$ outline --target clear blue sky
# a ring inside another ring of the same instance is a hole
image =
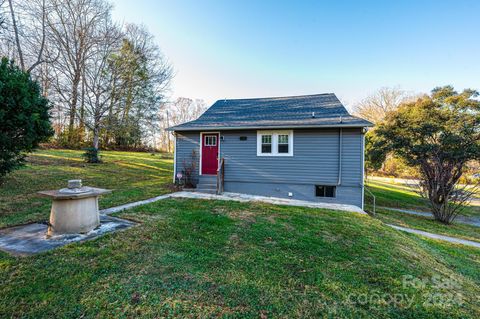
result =
[[[174,67],[176,74],[172,84],[172,97],[182,96],[205,99],[209,104],[217,99],[251,97],[295,95],[333,92],[350,106],[383,86],[397,86],[413,92],[427,92],[436,85],[452,84],[460,90],[466,87],[480,89],[480,1],[314,1],[176,0],[165,1],[151,0],[114,0],[114,19],[143,24],[154,34],[159,45]]]

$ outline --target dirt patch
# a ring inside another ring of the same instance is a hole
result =
[[[288,223],[286,222],[282,223],[282,226],[285,227],[286,230],[289,231],[293,231],[295,228]]]
[[[274,215],[270,215],[266,217],[267,221],[268,221],[273,224],[276,224],[276,216]]]
[[[229,212],[228,215],[233,218],[251,223],[254,223],[256,220],[256,213],[255,213],[248,211],[232,211],[234,212]]]
[[[233,219],[238,220],[239,220],[250,223],[255,223],[256,221],[256,216],[257,214],[253,212],[241,210],[230,211],[224,208],[214,208],[213,211],[215,213],[224,215],[228,216]]]
[[[233,246],[234,247],[238,247],[240,243],[239,236],[235,233],[233,233],[229,238],[228,240],[229,244]]]
[[[327,242],[332,243],[340,241],[343,237],[340,235],[336,235],[326,231],[321,231],[316,233],[316,236],[320,237]]]
[[[264,244],[275,245],[277,243],[272,237],[269,237],[265,238],[264,242],[266,243]]]

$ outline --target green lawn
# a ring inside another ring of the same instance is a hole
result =
[[[376,205],[379,206],[399,208],[429,212],[428,202],[413,190],[410,186],[398,183],[369,179],[367,183],[367,188],[376,196]],[[480,216],[480,206],[468,206],[463,212],[464,215],[469,216]],[[371,196],[370,198],[366,192],[366,202],[371,204]]]
[[[230,202],[171,199],[143,206],[118,215],[140,222],[138,226],[88,242],[72,244],[58,250],[27,258],[16,258],[0,253],[0,317],[49,318],[54,317],[97,318],[170,317],[279,318],[357,317],[430,318],[478,318],[480,311],[480,250],[428,240],[394,230],[365,215],[316,209]],[[448,280],[449,286],[442,288],[435,284],[440,280]],[[402,284],[405,277],[409,283],[414,278],[418,279],[416,286]]]
[[[366,184],[376,197],[376,217],[386,223],[400,226],[413,228],[426,231],[465,239],[469,240],[480,241],[480,228],[478,227],[456,223],[455,222],[451,225],[445,225],[432,219],[421,216],[415,216],[400,212],[380,208],[383,207],[389,207],[407,209],[428,212],[428,205],[425,199],[418,195],[408,186],[391,182],[381,181],[376,180],[370,181]],[[464,213],[468,216],[479,216],[480,210],[479,206],[469,206]],[[366,199],[367,207],[371,207],[371,203],[370,198]]]
[[[114,189],[114,192],[101,198],[100,207],[105,208],[152,197],[169,192],[172,176],[173,162],[171,155],[159,154],[153,156],[148,153],[122,152],[102,152],[103,164],[85,164],[81,157],[82,151],[66,150],[41,150],[30,156],[25,167],[9,175],[5,183],[0,186],[0,228],[5,226],[48,219],[50,204],[50,199],[40,197],[35,193],[42,190],[56,189],[65,187],[68,179],[81,178],[85,185]]]
[[[438,227],[433,222],[379,210],[378,217],[335,211],[250,203],[170,199],[135,208],[116,215],[139,222],[135,227],[83,243],[74,243],[53,251],[29,257],[16,257],[0,252],[0,317],[29,318],[200,318],[211,317],[234,318],[312,318],[325,317],[364,318],[479,318],[480,311],[480,250],[427,239],[397,231],[385,225],[382,221],[421,228]],[[116,189],[112,194],[101,199],[101,207],[108,207],[156,196],[169,191],[172,171],[172,160],[169,156],[121,152],[104,152],[104,164],[94,165],[82,163],[79,151],[50,150],[38,152],[31,156],[27,166],[11,175],[0,189],[0,227],[48,219],[49,201],[35,195],[36,191],[64,187],[67,179],[82,178],[89,185]],[[418,207],[421,200],[400,187],[372,185],[381,205],[394,201],[403,202],[407,208]],[[468,239],[480,240],[472,230],[457,226],[443,230]]]
[[[408,186],[391,182],[372,180],[367,181],[367,186],[376,198],[376,205],[381,206],[410,209],[422,211],[428,211],[428,202],[416,193]],[[371,199],[367,197],[367,203]]]
[[[421,216],[416,216],[384,209],[377,209],[375,217],[388,224],[392,224],[400,226],[414,228],[416,229],[459,238],[480,242],[480,228],[473,226],[458,223],[454,223],[450,225],[446,225],[429,218]]]

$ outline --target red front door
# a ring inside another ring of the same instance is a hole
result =
[[[201,167],[202,174],[213,175],[217,175],[218,161],[219,139],[219,133],[210,133],[208,134],[203,134],[202,137],[202,169]]]

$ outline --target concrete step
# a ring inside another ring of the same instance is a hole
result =
[[[215,190],[216,192],[216,186],[212,187],[209,187],[201,185],[197,185],[197,190]]]
[[[212,194],[216,194],[217,192],[217,176],[215,175],[201,175],[203,176],[199,176],[199,181],[197,185],[196,191],[202,193]]]
[[[217,180],[217,176],[215,175],[202,175],[200,176],[199,177],[199,181],[197,185],[197,192],[199,192],[211,194],[216,194]]]
[[[217,187],[217,183],[199,183],[198,182],[197,187],[204,187],[202,186],[209,188],[214,187],[212,188],[216,188]]]
[[[199,181],[202,182],[216,182],[217,178],[217,176],[215,175],[203,175],[199,176]]]

